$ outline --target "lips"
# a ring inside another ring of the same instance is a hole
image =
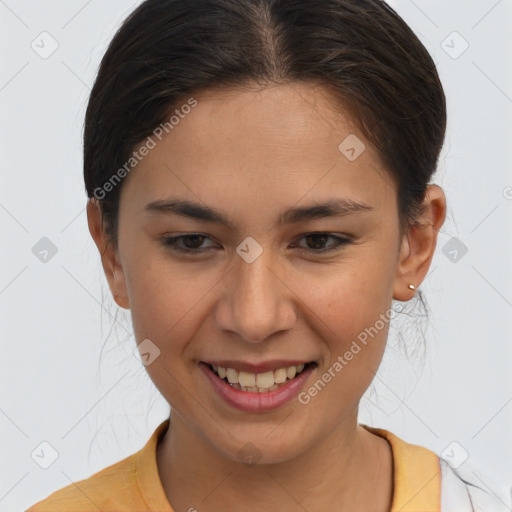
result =
[[[300,373],[294,373],[292,377],[278,384],[274,384],[269,388],[253,386],[242,386],[238,383],[230,383],[226,377],[222,378],[214,369],[212,364],[201,361],[199,367],[217,394],[229,405],[246,412],[262,412],[274,410],[289,402],[297,396],[311,374],[317,367],[317,363],[313,361],[305,364],[299,361],[299,365],[305,365]],[[234,361],[214,361],[224,364],[232,364],[241,368],[270,368],[276,368],[275,363],[288,365],[291,361],[278,360],[259,365],[249,364],[240,364]],[[259,375],[263,376],[263,384],[268,383],[269,371],[252,374],[257,380]],[[228,367],[232,371],[239,375],[244,373]],[[245,375],[242,379],[247,379],[249,375]],[[274,371],[274,376],[276,371],[283,368],[283,366]],[[295,366],[290,367],[295,370]]]

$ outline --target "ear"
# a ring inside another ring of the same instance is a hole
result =
[[[92,237],[100,253],[103,267],[111,292],[116,303],[121,307],[125,309],[129,309],[129,303],[127,289],[123,269],[120,263],[118,252],[108,240],[101,217],[101,208],[99,202],[94,198],[90,198],[87,205],[87,214],[89,230]]]
[[[416,291],[408,288],[410,283],[417,288],[426,276],[435,251],[438,232],[443,224],[446,216],[446,199],[443,189],[437,185],[428,185],[423,203],[423,211],[416,223],[408,227],[403,236],[393,288],[393,299],[401,301],[409,301],[414,295]]]

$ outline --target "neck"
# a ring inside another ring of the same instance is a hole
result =
[[[157,465],[164,489],[174,512],[185,512],[194,508],[201,512],[217,512],[221,510],[253,510],[259,512],[263,509],[318,512],[331,508],[338,510],[361,510],[380,512],[389,512],[392,499],[392,453],[387,441],[369,432],[357,425],[357,412],[344,420],[317,444],[311,446],[291,460],[270,464],[243,464],[227,457],[189,427],[174,409],[171,415],[169,429],[157,447]]]

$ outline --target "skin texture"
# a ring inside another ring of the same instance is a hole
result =
[[[353,340],[391,307],[392,298],[404,302],[415,296],[408,283],[419,286],[427,273],[446,212],[445,194],[438,185],[429,185],[420,224],[400,234],[396,187],[369,143],[351,125],[325,89],[314,83],[298,83],[261,88],[213,89],[194,95],[199,104],[127,176],[121,193],[118,249],[107,243],[95,200],[88,203],[89,228],[100,252],[110,289],[119,307],[130,308],[137,342],[148,338],[160,348],[161,355],[146,368],[152,380],[171,406],[171,427],[158,446],[157,459],[163,486],[175,511],[266,510],[304,511],[347,510],[388,511],[392,500],[392,457],[388,442],[357,425],[358,404],[378,368],[386,345],[388,323],[306,406],[294,400],[272,412],[250,413],[234,409],[220,398],[198,366],[198,361],[228,358],[257,362],[278,358],[317,361],[318,365],[306,383],[306,390],[349,348]],[[350,198],[370,205],[372,210],[278,226],[278,215],[287,208],[335,197]],[[147,203],[172,196],[193,201],[220,211],[233,222],[230,227],[180,216],[143,212]],[[201,232],[208,238],[189,242],[188,247],[198,248],[200,255],[183,255],[162,244],[162,237]],[[367,145],[364,153],[351,162],[337,148],[349,134],[354,134]],[[250,235],[264,249],[261,255],[249,265],[235,250]],[[322,255],[318,248],[336,247],[336,239],[310,240],[303,235],[313,232],[325,232],[354,240]],[[240,462],[240,450],[249,442],[259,449],[260,459],[251,467]]]

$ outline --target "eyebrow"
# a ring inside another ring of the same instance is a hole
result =
[[[291,224],[323,218],[330,217],[341,217],[358,212],[365,211],[374,211],[373,207],[357,200],[348,198],[332,198],[324,201],[311,203],[310,205],[298,207],[292,207],[284,211],[279,217],[277,223],[278,225]],[[215,223],[220,223],[232,228],[234,223],[231,219],[219,211],[213,209],[204,205],[187,200],[175,198],[166,199],[153,201],[145,206],[144,211],[150,213],[170,215],[179,215],[198,220]]]

